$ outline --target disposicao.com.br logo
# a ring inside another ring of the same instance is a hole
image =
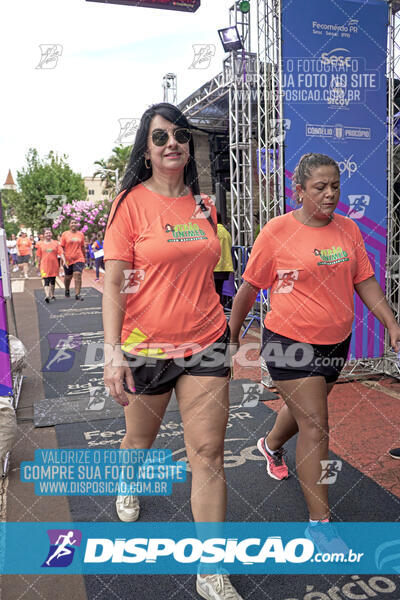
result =
[[[314,556],[314,545],[312,541],[306,538],[295,538],[284,544],[280,536],[270,536],[265,539],[259,538],[248,538],[243,540],[224,538],[213,538],[202,540],[195,538],[183,538],[177,541],[170,538],[121,538],[117,539],[97,538],[88,539],[84,557],[84,563],[103,563],[109,561],[113,563],[154,563],[159,559],[166,557],[171,557],[178,563],[188,564],[197,562],[211,564],[232,564],[237,561],[247,565],[259,563],[264,563],[269,559],[277,563],[303,563],[308,561]]]
[[[349,575],[381,572],[398,574],[397,548],[400,537],[400,523],[385,522],[361,523],[336,523],[332,529],[328,523],[327,533],[311,532],[309,523],[257,522],[200,523],[180,522],[139,522],[127,530],[126,524],[117,522],[36,523],[3,523],[4,537],[7,541],[3,571],[5,574],[40,573],[59,570],[67,573],[94,574],[102,573],[125,574],[195,574],[201,564],[211,573],[223,568],[233,574],[319,574],[340,573]],[[26,544],[27,539],[36,540],[35,544]],[[329,532],[335,533],[335,537],[329,537]]]

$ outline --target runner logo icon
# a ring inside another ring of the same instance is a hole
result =
[[[80,350],[82,343],[81,335],[64,333],[60,334],[53,333],[47,336],[50,348],[48,359],[42,370],[44,371],[65,372],[71,369],[73,365],[75,357],[75,352]]]
[[[49,537],[50,545],[47,557],[41,567],[66,567],[71,564],[75,553],[75,548],[81,546],[82,534],[81,530],[55,529],[46,531]]]
[[[299,270],[284,270],[278,269],[277,273],[279,281],[275,290],[274,293],[289,293],[293,290],[294,286],[296,280],[298,280],[299,274]]]
[[[365,194],[358,194],[354,195],[348,195],[349,203],[349,210],[347,216],[354,219],[359,219],[363,218],[365,214],[366,208],[370,203],[370,196]]]
[[[333,484],[336,482],[338,474],[342,469],[342,460],[321,460],[320,462],[322,471],[319,479],[316,484],[324,484],[326,485]]]
[[[253,383],[248,384],[242,384],[243,392],[243,400],[241,406],[250,408],[258,405],[260,399],[264,388],[263,384]]]
[[[206,69],[210,66],[211,60],[214,56],[216,51],[216,46],[213,44],[193,44],[194,57],[189,69]]]

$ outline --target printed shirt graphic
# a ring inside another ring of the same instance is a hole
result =
[[[267,313],[264,323],[271,330],[282,335],[302,342],[320,344],[333,344],[344,340],[351,332],[354,315],[354,285],[374,275],[359,228],[352,220],[337,214],[329,225],[322,227],[310,227],[299,223],[291,212],[273,219],[264,226],[254,244],[243,278],[251,284],[262,289],[271,288],[271,310]],[[282,284],[286,272],[286,284],[283,293]]]
[[[78,231],[74,233],[70,231],[64,231],[61,237],[60,243],[64,251],[66,261],[69,266],[78,262],[85,262],[83,251],[84,243],[84,236],[82,232]]]
[[[294,287],[295,281],[297,281],[299,274],[299,270],[295,270],[285,269],[287,270],[278,269],[277,272],[278,281],[274,293],[291,293]]]
[[[213,270],[220,257],[220,243],[208,219],[197,216],[195,200],[191,194],[183,197],[169,198],[152,192],[140,184],[134,188],[122,202],[111,225],[107,229],[104,244],[105,260],[119,260],[128,262],[140,277],[136,277],[135,293],[127,293],[125,314],[121,337],[124,350],[131,354],[153,355],[158,358],[176,358],[198,352],[218,339],[226,329],[226,320],[214,286]],[[211,216],[216,223],[216,208],[211,205]],[[115,199],[109,221],[114,212],[117,201]],[[204,203],[209,207],[209,202],[205,196]]]
[[[61,256],[63,254],[63,250],[60,244],[56,240],[52,240],[49,242],[42,241],[37,243],[37,255],[40,259],[40,267],[41,277],[53,277],[58,275],[59,271],[59,267],[58,256]]]
[[[26,238],[19,237],[17,240],[18,255],[23,256],[31,255],[32,249],[32,243],[30,239],[31,238],[25,237]]]

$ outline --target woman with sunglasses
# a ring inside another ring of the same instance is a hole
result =
[[[151,107],[143,114],[122,185],[122,193],[115,199],[109,216],[104,243],[105,272],[103,302],[105,349],[104,381],[114,399],[125,407],[126,434],[120,446],[125,449],[150,449],[156,437],[174,388],[182,419],[187,456],[192,472],[191,506],[194,520],[200,522],[223,522],[226,509],[226,483],[224,473],[224,439],[228,416],[228,390],[229,368],[225,356],[230,333],[213,281],[213,270],[220,257],[220,246],[216,232],[216,211],[209,198],[200,195],[193,140],[186,117],[173,105],[162,103]],[[204,599],[241,600],[227,574],[197,576],[197,591]],[[135,521],[139,515],[138,497],[118,495],[116,505],[119,518],[124,521]]]

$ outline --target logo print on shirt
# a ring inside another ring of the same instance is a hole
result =
[[[361,219],[364,215],[367,207],[370,203],[370,196],[363,194],[356,195],[348,195],[349,203],[349,210],[347,216],[354,219]]]
[[[298,280],[299,275],[299,271],[294,269],[290,270],[284,270],[278,269],[277,273],[279,281],[275,290],[274,293],[289,293],[293,290],[295,282]]]
[[[321,258],[321,262],[316,263],[318,266],[325,265],[330,265],[337,264],[341,262],[349,261],[348,253],[339,246],[338,247],[332,246],[332,248],[324,249],[314,249],[313,254]]]
[[[135,293],[139,290],[141,283],[145,277],[145,271],[142,269],[135,269],[131,270],[123,270],[125,280],[121,289],[121,293]]]
[[[187,242],[200,240],[207,239],[205,231],[200,228],[198,224],[189,222],[190,223],[179,224],[175,225],[167,224],[164,227],[164,231],[167,233],[172,233],[172,238],[171,236],[166,242]]]

